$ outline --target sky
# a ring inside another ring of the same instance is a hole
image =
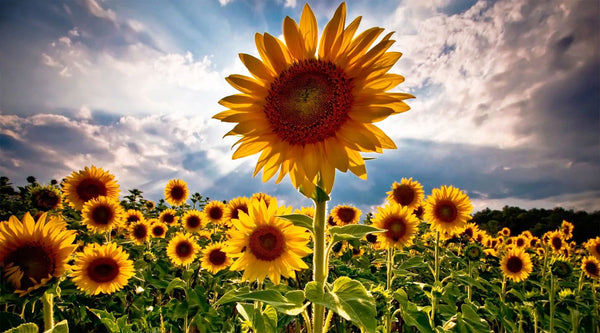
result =
[[[287,178],[279,184],[251,177],[258,155],[232,161],[234,137],[222,138],[233,126],[211,118],[224,109],[217,101],[238,92],[224,80],[230,74],[250,75],[237,56],[240,52],[258,56],[253,34],[267,32],[282,39],[282,22],[286,15],[299,22],[304,2],[289,0],[105,1],[99,0],[47,1],[0,0],[0,175],[9,177],[14,185],[23,185],[31,174],[43,184],[94,164],[113,173],[125,196],[133,187],[142,191],[147,199],[162,199],[165,183],[174,178],[185,180],[191,191],[218,201],[265,192],[296,208],[312,204],[295,190]],[[377,123],[399,146],[367,161],[367,181],[338,171],[329,206],[352,204],[366,213],[383,204],[393,182],[412,177],[423,185],[426,195],[441,185],[452,185],[468,193],[476,211],[486,208],[499,209],[507,205],[525,208],[555,208],[600,211],[600,3],[595,0],[374,0],[347,0],[347,23],[361,15],[360,32],[376,25],[394,33],[392,50],[404,55],[390,71],[407,79],[391,91],[410,93],[417,98],[408,100],[411,110]],[[317,17],[320,32],[334,13],[339,1],[308,1]]]

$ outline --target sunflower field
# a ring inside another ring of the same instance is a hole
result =
[[[508,227],[492,234],[472,222],[473,205],[467,194],[455,186],[441,185],[426,194],[420,182],[407,177],[393,182],[381,206],[364,213],[351,204],[328,207],[337,172],[350,172],[362,179],[367,179],[365,160],[397,146],[375,123],[410,110],[405,101],[415,96],[394,90],[405,78],[390,71],[403,54],[388,50],[395,40],[383,28],[373,27],[359,32],[360,16],[346,25],[346,3],[341,3],[319,37],[317,18],[307,3],[298,22],[288,17],[283,20],[283,41],[267,33],[254,35],[258,57],[240,53],[240,59],[252,76],[233,74],[224,79],[240,93],[222,98],[218,103],[227,109],[213,116],[216,121],[236,124],[225,136],[238,137],[232,159],[259,154],[254,174],[262,173],[262,181],[288,179],[292,186],[315,204],[310,207],[293,207],[264,192],[247,197],[211,199],[190,191],[184,179],[173,179],[164,184],[164,197],[154,203],[136,189],[123,196],[119,182],[110,171],[93,165],[72,172],[61,181],[42,185],[31,176],[28,185],[15,192],[5,176],[0,181],[0,330],[12,333],[41,332],[311,332],[599,332],[600,236],[578,243],[573,240],[573,223],[564,220],[558,228],[539,235],[527,230],[515,235]]]

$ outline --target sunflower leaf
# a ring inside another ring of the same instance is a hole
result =
[[[351,321],[366,332],[375,332],[377,323],[376,316],[377,312],[373,296],[368,294],[365,288],[359,281],[343,276],[335,280],[332,285],[328,285],[324,288],[320,287],[318,283],[314,281],[310,282],[306,285],[305,292],[307,299],[315,304],[323,305],[336,313],[345,319]]]
[[[372,226],[368,225],[358,224],[350,224],[343,226],[337,226],[329,228],[329,232],[332,237],[332,242],[336,242],[344,240],[353,240],[362,238],[368,234],[373,233],[384,232],[385,230]]]
[[[291,221],[294,225],[305,228],[312,232],[313,232],[313,220],[310,216],[302,214],[290,214],[288,215],[283,215],[277,216],[277,217],[285,219]]]
[[[68,322],[66,319],[54,325],[51,329],[44,331],[44,333],[69,333]]]
[[[5,333],[37,333],[38,331],[38,326],[34,323],[25,323],[18,326],[5,331]]]
[[[232,290],[223,295],[215,304],[216,306],[231,302],[255,301],[259,301],[272,306],[278,311],[285,314],[293,316],[300,314],[308,304],[303,304],[305,298],[303,290],[295,290],[289,291],[284,295],[276,290],[269,289],[257,291],[251,291],[247,288],[243,288],[238,290]]]
[[[180,278],[174,278],[169,284],[166,289],[165,293],[169,294],[172,290],[177,289],[181,289],[185,291],[186,291],[187,287],[187,283],[183,280]]]
[[[88,310],[95,314],[109,331],[109,332],[114,333],[120,332],[120,330],[115,318],[114,315],[104,310],[88,308]]]

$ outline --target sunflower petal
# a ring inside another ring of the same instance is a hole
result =
[[[337,54],[337,50],[334,50],[334,46],[336,41],[343,33],[345,23],[346,11],[346,7],[343,1],[338,7],[333,17],[327,24],[324,29],[322,37],[320,42],[319,49],[319,58],[325,60],[332,60],[332,54]]]
[[[303,39],[305,44],[304,47],[306,51],[305,55],[305,59],[314,58],[315,53],[317,48],[318,40],[318,29],[317,22],[316,18],[309,5],[305,4],[301,17],[300,21],[299,30],[300,34]]]
[[[253,76],[258,79],[264,82],[270,82],[275,76],[272,70],[268,67],[259,59],[251,55],[240,53],[239,56],[242,62]]]

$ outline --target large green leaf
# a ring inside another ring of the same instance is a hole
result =
[[[429,322],[429,318],[427,313],[426,308],[420,307],[413,303],[408,300],[408,296],[403,289],[398,289],[393,295],[394,299],[398,301],[400,305],[400,311],[403,319],[408,326],[416,327],[419,332],[433,332]]]
[[[370,225],[358,224],[350,224],[343,226],[337,226],[329,228],[329,233],[331,234],[333,243],[344,240],[353,240],[360,239],[368,234],[373,233],[386,231]]]
[[[462,313],[457,316],[457,330],[460,332],[470,333],[487,332],[492,332],[492,331],[488,323],[477,314],[476,309],[474,305],[465,303],[461,307]]]
[[[314,281],[307,283],[305,290],[306,298],[315,304],[323,305],[325,307],[332,310],[345,319],[351,321],[362,329],[367,332],[375,332],[377,323],[375,301],[373,297],[369,295],[364,287],[359,281],[343,276],[334,281],[333,285],[327,284],[324,289]]]
[[[249,325],[256,332],[273,333],[277,333],[277,312],[271,305],[267,305],[264,310],[259,309],[255,308],[254,304],[248,303],[239,303],[236,305],[236,309],[240,314],[248,326]]]
[[[249,291],[249,288],[245,287],[238,290],[232,290],[223,295],[215,304],[216,306],[231,302],[254,301],[259,301],[272,306],[278,311],[293,316],[300,314],[308,304],[303,304],[305,299],[303,291],[299,290],[287,291],[284,296],[280,291],[270,289],[255,291]]]
[[[309,216],[302,214],[291,214],[287,215],[282,215],[278,216],[278,217],[291,221],[294,225],[305,228],[314,233],[313,228],[313,219]]]
[[[114,315],[104,310],[103,310],[88,308],[88,310],[95,314],[105,326],[111,333],[119,333],[120,331],[119,327],[115,318]]]
[[[183,280],[180,278],[174,278],[169,284],[164,292],[168,294],[170,292],[175,289],[181,289],[185,291],[186,291],[187,287],[187,283]]]
[[[45,331],[44,333],[69,333],[68,322],[66,319],[56,324],[50,329]]]
[[[34,323],[23,323],[23,324],[5,331],[4,333],[38,333],[38,326]]]

